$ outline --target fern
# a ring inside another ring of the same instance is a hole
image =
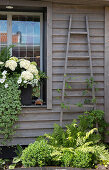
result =
[[[67,130],[66,131],[66,141],[64,141],[64,146],[67,147],[75,147],[76,145],[77,134],[78,132],[77,120],[73,120],[73,122],[71,124],[67,125],[66,126]]]
[[[49,144],[54,145],[52,146],[56,146],[63,145],[63,144],[65,137],[65,133],[63,129],[57,124],[54,124],[54,130],[52,134],[45,134],[44,136],[49,139]]]
[[[92,142],[88,142],[83,145],[79,147],[78,146],[76,150],[79,150],[86,153],[89,152],[94,154],[96,158],[97,161],[98,159],[98,163],[101,161],[105,161],[103,160],[108,161],[109,161],[109,153],[107,149],[106,151],[106,148],[103,144],[99,145],[93,145],[93,143]]]
[[[100,136],[99,135],[95,136],[97,135],[94,135],[93,134],[98,131],[95,127],[94,129],[90,130],[90,131],[85,133],[85,135],[82,134],[84,133],[79,132],[77,136],[78,136],[76,141],[76,143],[77,141],[76,146],[80,146],[86,143],[87,142],[96,143],[94,142],[99,142],[100,140]],[[95,137],[97,138],[89,138],[93,135],[93,137],[97,136]]]

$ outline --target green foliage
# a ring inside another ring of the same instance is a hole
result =
[[[14,125],[15,123],[18,119],[18,114],[20,113],[21,109],[20,94],[20,90],[17,88],[19,88],[15,80],[16,79],[10,78],[9,77],[7,81],[8,87],[6,88],[5,89],[4,84],[0,84],[0,134],[2,134],[4,138],[3,141],[4,145],[7,140],[7,139],[11,138],[14,133],[14,132],[16,128]]]
[[[63,130],[60,126],[55,124],[54,130],[52,134],[46,134],[45,136],[47,137],[49,145],[51,145],[53,148],[52,157],[52,161],[54,161],[56,165],[67,166],[71,166],[75,167],[84,168],[92,167],[98,163],[103,162],[107,163],[108,165],[109,159],[109,153],[105,146],[102,144],[101,143],[101,137],[99,133],[97,128],[93,128],[93,122],[91,122],[91,127],[90,124],[90,119],[88,120],[84,119],[87,117],[79,117],[80,122],[77,125],[77,120],[75,120],[70,124],[66,125],[66,130]],[[99,116],[96,115],[95,118],[96,120],[96,116],[100,118],[100,121],[103,114],[102,110],[101,113],[101,117],[99,113],[98,112]],[[87,121],[87,125],[86,123]]]
[[[63,151],[63,152],[62,156],[63,154],[61,161],[62,161],[62,165],[65,167],[73,166],[73,164],[74,152],[68,151]]]
[[[87,128],[82,125],[84,117],[80,118],[80,123],[77,123],[77,120],[72,120],[74,121],[70,124],[66,125],[66,129],[64,131],[60,126],[56,124],[54,125],[54,129],[52,134],[45,134],[46,140],[42,137],[43,138],[38,138],[36,142],[32,144],[29,145],[23,152],[21,157],[22,163],[25,167],[44,166],[49,165],[47,166],[53,165],[58,166],[83,168],[87,168],[91,167],[92,168],[97,164],[103,164],[108,165],[109,161],[109,153],[105,146],[100,142],[101,138],[99,134],[96,132],[98,132],[97,128]],[[100,118],[102,117],[99,114]],[[102,112],[101,115],[103,114]]]
[[[34,96],[40,98],[40,86],[36,86],[38,87],[33,87],[32,92],[32,96]]]
[[[80,102],[79,101],[76,105],[79,107],[83,107],[83,104]]]
[[[79,168],[88,168],[92,166],[92,157],[93,157],[92,153],[88,152],[84,152],[77,150],[75,150],[73,160],[73,166]]]
[[[9,161],[10,160],[6,159],[2,160],[4,159],[0,159],[0,170],[4,170],[7,169],[6,166],[7,163],[8,165]]]
[[[98,129],[94,128],[89,131],[83,131],[81,130],[79,125],[76,120],[72,120],[74,121],[70,124],[66,125],[66,131],[63,130],[59,125],[55,124],[53,133],[51,134],[45,134],[45,136],[48,140],[49,138],[49,144],[55,147],[59,147],[60,146],[70,148],[68,147],[73,147],[74,149],[86,143],[86,142],[90,142],[91,141],[93,143],[99,142],[100,140],[101,139],[99,134],[96,134],[97,130]]]
[[[18,157],[14,157],[12,163],[9,167],[9,169],[14,169],[16,166],[21,164],[21,157],[23,150],[23,148],[19,145],[17,145],[17,148],[15,152],[17,156]]]
[[[5,160],[1,159],[0,160],[0,169],[4,169],[5,164]]]
[[[104,133],[106,129],[108,126],[109,125],[105,122],[104,117],[104,112],[101,110],[93,110],[89,112],[86,112],[83,114],[79,116],[79,126],[82,131],[85,131],[89,129],[89,130],[96,127],[96,123],[98,126],[98,131],[101,136],[102,136],[102,141],[104,137]]]
[[[45,165],[51,165],[51,159],[52,147],[48,145],[46,140],[42,139],[44,140],[37,141],[32,144],[31,144],[26,148],[23,150],[23,153],[21,157],[22,163],[25,167],[32,167],[39,166],[41,167]]]
[[[47,76],[45,72],[39,71],[40,82],[41,80],[42,82],[42,80],[47,78]]]
[[[65,137],[65,133],[63,129],[62,130],[62,126],[61,128],[58,124],[54,124],[54,129],[52,134],[45,134],[45,138],[46,136],[49,140],[49,143],[54,146],[58,146],[63,144]]]
[[[14,48],[14,45],[10,45],[9,47],[6,47],[1,50],[0,57],[0,61],[5,62],[7,61],[5,60],[7,60],[11,57],[11,53],[10,50],[13,46]]]

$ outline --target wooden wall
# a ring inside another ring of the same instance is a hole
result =
[[[104,110],[104,8],[100,7],[95,7],[75,6],[58,4],[58,5],[54,3],[52,11],[53,17],[53,36],[52,34],[53,42],[53,49],[52,62],[53,66],[52,70],[53,74],[52,76],[53,82],[53,91],[52,89],[53,95],[53,106],[52,110],[47,110],[46,107],[40,108],[33,107],[23,108],[22,113],[19,117],[17,133],[15,135],[13,140],[8,144],[14,144],[12,145],[19,144],[26,145],[35,140],[36,136],[42,135],[46,132],[47,133],[52,131],[54,123],[59,123],[61,98],[56,98],[61,96],[57,91],[57,89],[62,89],[62,84],[64,67],[64,63],[66,47],[68,28],[69,17],[71,13],[73,16],[72,31],[85,31],[85,16],[87,15],[89,19],[90,36],[93,61],[94,78],[97,83],[99,90],[96,94],[97,102],[97,107]],[[72,77],[70,84],[72,87],[71,91],[67,90],[66,102],[70,103],[75,104],[84,100],[84,98],[82,95],[82,91],[86,88],[85,79],[90,77],[89,61],[86,59],[75,59],[73,60],[69,60],[68,65],[68,72],[70,73],[70,77]],[[75,56],[87,56],[87,41],[86,36],[82,35],[80,36],[72,35],[70,46],[70,55]],[[64,113],[64,124],[70,122],[75,118],[82,112],[80,108],[75,108],[67,112]]]

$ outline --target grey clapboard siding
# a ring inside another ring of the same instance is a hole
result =
[[[95,81],[99,83],[97,85],[100,89],[99,93],[100,94],[96,93],[98,104],[102,105],[101,109],[104,109],[104,55],[104,10],[101,6],[101,8],[95,7],[94,8],[88,7],[82,6],[84,7],[73,6],[69,5],[55,4],[53,6],[53,105],[54,105],[58,106],[60,102],[61,102],[59,98],[58,101],[56,96],[61,96],[57,93],[56,88],[62,89],[62,84],[64,68],[65,54],[67,38],[68,28],[69,15],[71,14],[73,15],[72,30],[73,31],[85,31],[85,17],[87,14],[89,21],[90,34],[91,42],[91,52],[92,50],[94,77]],[[74,104],[79,101],[83,101],[82,92],[84,88],[85,90],[86,85],[85,84],[85,79],[90,77],[90,74],[89,63],[88,59],[78,59],[80,60],[72,59],[74,60],[69,60],[68,65],[68,74],[69,72],[71,77],[75,77],[72,79],[70,84],[73,88],[71,92],[68,92],[68,94],[66,98],[66,102],[70,102]],[[74,35],[71,39],[69,56],[70,55],[77,56],[87,56],[87,44],[86,37],[83,35]]]
[[[97,100],[97,109],[104,109],[104,8],[100,7],[75,6],[71,5],[65,5],[53,3],[52,6],[53,7],[52,12],[52,47],[52,96],[52,110],[48,110],[46,107],[40,108],[35,108],[30,107],[22,109],[22,113],[19,117],[19,121],[17,123],[19,126],[16,133],[13,138],[12,142],[8,143],[9,145],[11,144],[15,145],[16,144],[26,145],[34,141],[35,141],[36,137],[52,131],[54,123],[59,123],[60,111],[61,95],[57,91],[57,89],[62,89],[62,84],[64,69],[65,53],[66,49],[68,28],[69,15],[72,14],[73,16],[72,31],[85,31],[85,17],[87,14],[89,21],[90,33],[91,45],[93,62],[94,78],[96,83],[97,81],[97,86],[100,91],[96,92]],[[85,80],[90,77],[89,63],[88,59],[81,59],[83,58],[77,59],[76,58],[68,61],[68,72],[72,78],[69,82],[72,88],[72,91],[67,90],[67,96],[65,97],[65,101],[74,104],[81,102],[86,98],[82,96],[82,90],[86,89],[86,85]],[[71,39],[70,51],[69,55],[78,56],[87,56],[87,46],[86,37],[82,35],[78,36],[79,35],[74,35]],[[76,119],[84,110],[84,108],[79,108],[75,106],[73,110],[71,109],[64,111],[63,119],[64,125],[72,121],[72,119]],[[91,94],[87,95],[90,97]],[[50,35],[51,37],[51,32]],[[51,63],[51,58],[50,61]]]

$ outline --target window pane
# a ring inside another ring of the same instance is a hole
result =
[[[0,18],[0,52],[2,48],[7,46],[7,16],[1,15]]]
[[[38,65],[39,69],[40,67],[40,17],[36,16],[25,16],[21,15],[17,16],[14,15],[12,18],[12,43],[16,46],[13,49],[13,53],[12,51],[13,56],[15,56],[19,58],[25,58],[30,60],[31,61],[36,61]]]

